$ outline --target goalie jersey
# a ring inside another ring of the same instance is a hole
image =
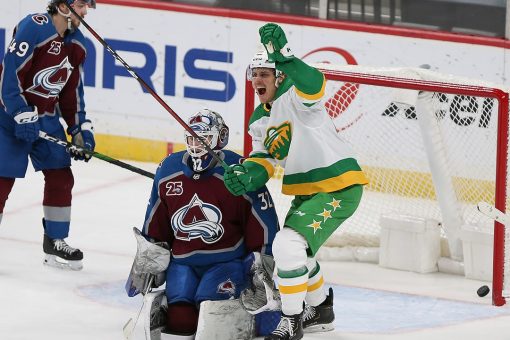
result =
[[[235,259],[242,258],[252,251],[257,251],[272,256],[271,244],[278,229],[278,221],[271,197],[266,187],[242,196],[234,196],[226,188],[223,182],[224,169],[219,164],[203,172],[196,173],[187,165],[191,158],[187,152],[183,151],[170,155],[162,161],[156,173],[144,222],[143,233],[153,239],[168,242],[172,251],[172,262],[195,266],[204,266],[220,262],[228,262]],[[218,154],[229,164],[238,164],[242,156],[227,150],[223,150]]]
[[[56,114],[56,108],[60,111],[69,127],[77,124],[79,115],[85,116],[84,93],[80,72],[86,57],[86,41],[82,33],[77,29],[63,37],[58,34],[53,23],[50,14],[28,14],[15,28],[13,38],[8,48],[3,62],[0,66],[0,126],[10,130],[14,130],[14,123],[13,116],[20,110],[32,105],[37,107],[43,128],[49,133],[54,132],[53,125],[61,127]]]

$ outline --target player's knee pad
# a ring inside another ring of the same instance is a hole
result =
[[[0,214],[3,213],[3,210],[5,206],[5,201],[6,203],[9,194],[12,189],[15,179],[13,178],[0,177]]]
[[[277,233],[272,245],[274,260],[275,258],[276,267],[280,270],[289,271],[298,269],[306,266],[307,262],[307,255],[306,251],[307,247],[307,242],[302,235],[290,228],[285,227]]]
[[[74,178],[70,167],[59,169],[51,169],[43,170],[45,180],[44,195],[43,205],[48,206],[53,206],[62,207],[71,205],[71,194],[74,183]]]
[[[197,307],[193,304],[182,302],[177,303],[168,304],[167,315],[167,328],[166,332],[174,334],[194,334],[197,328],[199,312]]]

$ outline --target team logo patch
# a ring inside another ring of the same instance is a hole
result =
[[[40,71],[33,77],[33,85],[29,88],[26,91],[45,98],[57,97],[67,82],[72,73],[73,67],[66,56],[59,65],[53,66]]]
[[[285,159],[288,155],[289,150],[292,138],[292,133],[291,124],[289,121],[285,121],[283,124],[277,127],[271,127],[267,130],[267,134],[264,143],[265,147],[268,151],[275,159],[280,160]]]
[[[31,17],[34,22],[39,25],[47,24],[49,22],[48,18],[44,15],[40,14],[36,14]]]
[[[203,202],[196,193],[194,195],[189,204],[181,208],[174,213],[171,219],[171,225],[174,232],[175,238],[182,240],[189,241],[193,239],[199,239],[208,244],[214,243],[221,239],[224,233],[224,228],[221,224],[222,214],[219,208],[214,205]]]
[[[217,293],[222,294],[229,294],[230,296],[234,296],[236,291],[236,287],[234,283],[229,279],[228,280],[223,282],[218,285],[217,289]]]

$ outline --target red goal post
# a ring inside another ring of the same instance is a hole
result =
[[[337,248],[378,247],[380,228],[378,224],[380,216],[390,212],[435,219],[442,224],[442,235],[449,245],[446,256],[462,262],[462,244],[460,235],[465,224],[494,230],[493,267],[493,305],[505,305],[505,297],[510,297],[510,237],[504,226],[481,215],[476,209],[477,201],[487,201],[505,213],[508,205],[508,135],[509,95],[507,89],[480,81],[442,74],[419,68],[374,68],[346,65],[317,64],[328,80],[324,104],[343,138],[353,146],[360,162],[370,181],[358,210],[331,238],[325,246]],[[281,183],[276,175],[269,184],[281,222],[292,197],[286,197],[279,192]],[[245,103],[245,131],[248,130],[249,118],[257,102],[250,81],[246,80]],[[252,140],[246,131],[244,141],[244,154],[249,155]]]

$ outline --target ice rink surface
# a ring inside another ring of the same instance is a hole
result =
[[[126,321],[135,315],[142,299],[126,297],[124,283],[137,247],[131,227],[141,227],[152,182],[150,179],[93,158],[88,164],[75,162],[72,167],[75,175],[71,231],[68,243],[84,252],[84,269],[79,272],[63,271],[43,266],[42,238],[43,232],[41,224],[42,211],[43,175],[29,170],[25,179],[17,180],[8,200],[0,230],[0,340],[123,340],[122,328]],[[462,277],[438,273],[422,274],[384,269],[376,265],[357,263],[322,262],[326,283],[334,288],[335,295],[336,331],[322,334],[306,335],[304,339],[381,340],[457,340],[510,340],[510,307],[491,307],[490,297],[480,298],[475,292],[484,282],[469,280]],[[157,164],[133,163],[147,170],[154,171]]]

